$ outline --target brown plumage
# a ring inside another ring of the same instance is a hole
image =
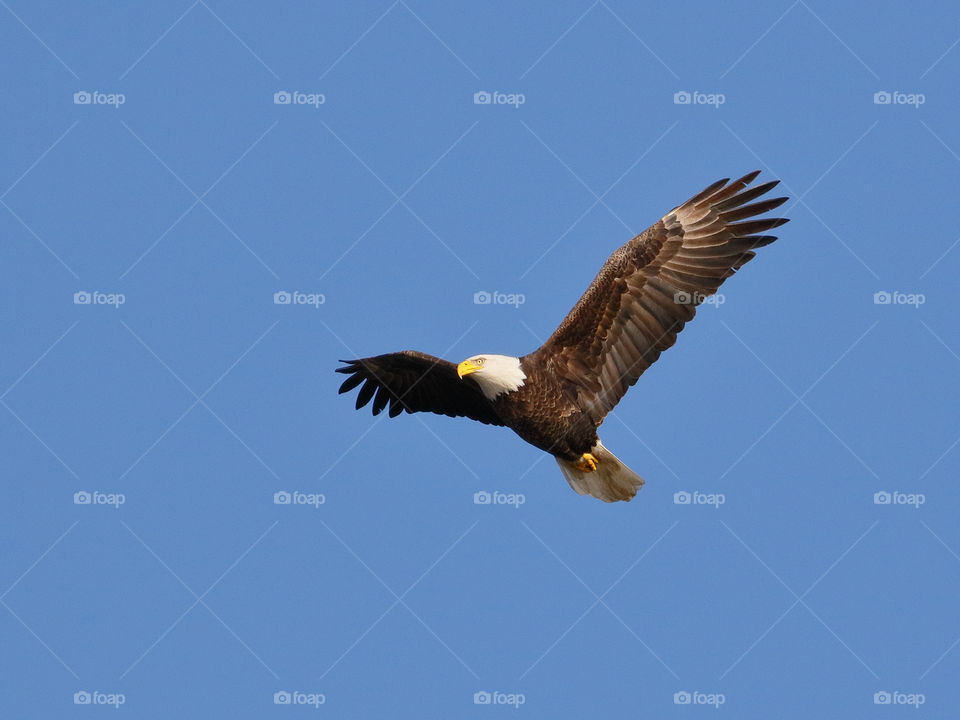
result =
[[[724,281],[755,256],[754,250],[777,239],[766,233],[788,221],[782,218],[755,218],[785,203],[786,197],[754,201],[778,184],[772,181],[747,189],[759,170],[734,181],[719,180],[665,215],[662,219],[615,251],[560,326],[538,350],[520,358],[494,355],[476,356],[458,365],[424,354],[408,351],[351,361],[336,371],[350,375],[339,389],[342,393],[364,383],[357,397],[357,409],[373,400],[374,415],[390,405],[389,414],[426,411],[510,427],[524,439],[556,457],[563,474],[578,493],[587,493],[607,501],[632,499],[643,481],[600,444],[595,429],[648,367],[675,342],[678,332],[694,317],[697,305],[716,292]]]
[[[356,402],[356,409],[360,409],[374,397],[373,414],[377,415],[389,404],[388,416],[394,417],[403,412],[431,412],[452,417],[462,416],[487,424],[504,425],[475,383],[466,383],[461,380],[453,363],[427,354],[414,351],[402,351],[383,355],[350,361],[335,371],[351,375],[341,385],[339,392],[344,393],[363,383]]]

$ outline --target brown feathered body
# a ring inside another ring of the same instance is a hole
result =
[[[569,461],[575,461],[592,448],[597,442],[597,423],[577,405],[575,390],[569,382],[545,368],[537,353],[520,358],[521,368],[528,377],[523,386],[512,392],[500,395],[491,402],[493,408],[505,425],[513,430],[525,441],[546,452]]]

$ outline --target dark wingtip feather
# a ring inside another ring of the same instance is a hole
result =
[[[713,204],[716,210],[721,212],[738,207],[766,193],[778,184],[779,180],[774,180],[762,184],[742,191],[724,201]]]
[[[390,392],[384,387],[380,387],[374,399],[372,409],[373,415],[377,415],[381,413],[390,399]]]
[[[696,205],[714,194],[729,183],[729,178],[723,178],[713,183],[705,188],[687,201],[686,205]]]
[[[743,176],[743,177],[736,181],[737,184],[749,184],[760,174],[761,170],[758,169],[751,172]]]
[[[344,380],[339,389],[338,394],[342,394],[348,392],[353,389],[362,382],[364,378],[360,373],[356,373]]]
[[[757,202],[750,205],[747,207],[765,208],[759,212],[766,212],[780,206],[786,202],[789,198],[785,196],[781,196]]]
[[[751,249],[757,249],[768,245],[777,240],[777,236],[767,235],[752,235],[742,239],[748,241],[749,241],[747,246]]]
[[[754,171],[720,188],[714,192],[709,194],[702,202],[706,202],[711,206],[726,202],[727,200],[740,194],[747,186],[759,173],[759,171]]]
[[[764,200],[750,204],[737,207],[721,212],[720,216],[726,223],[751,217],[765,213],[778,207],[787,201],[787,197],[781,197]]]
[[[355,406],[358,411],[367,404],[373,396],[377,388],[377,384],[371,379],[368,379],[360,390],[358,394]]]
[[[727,225],[728,229],[734,232],[734,237],[744,237],[753,235],[759,233],[781,226],[790,220],[787,218],[766,218],[764,219],[748,221],[739,223],[735,223]]]
[[[358,361],[356,360],[348,360],[340,359],[337,361],[345,365],[342,367],[335,368],[335,372],[342,373],[350,373],[355,372],[357,367]]]

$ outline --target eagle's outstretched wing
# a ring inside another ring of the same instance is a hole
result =
[[[349,361],[335,371],[349,375],[339,388],[340,393],[348,392],[364,382],[357,396],[356,409],[361,408],[373,399],[373,414],[377,415],[389,405],[389,416],[393,417],[403,412],[431,412],[453,417],[464,416],[487,424],[504,425],[472,378],[459,379],[455,364],[430,355],[413,351],[404,351]]]
[[[758,174],[758,170],[730,183],[728,178],[712,184],[613,253],[586,292],[549,339],[533,354],[541,364],[568,381],[580,404],[598,424],[661,353],[673,345],[684,324],[695,316],[695,307],[718,289],[724,280],[755,256],[752,250],[769,244],[777,238],[763,233],[788,221],[782,218],[748,219],[778,207],[788,198],[775,198],[747,204],[776,186],[777,180],[746,189]]]

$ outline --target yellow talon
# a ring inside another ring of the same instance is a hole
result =
[[[580,459],[575,463],[575,467],[582,472],[592,472],[596,470],[599,462],[590,452],[583,454]]]

